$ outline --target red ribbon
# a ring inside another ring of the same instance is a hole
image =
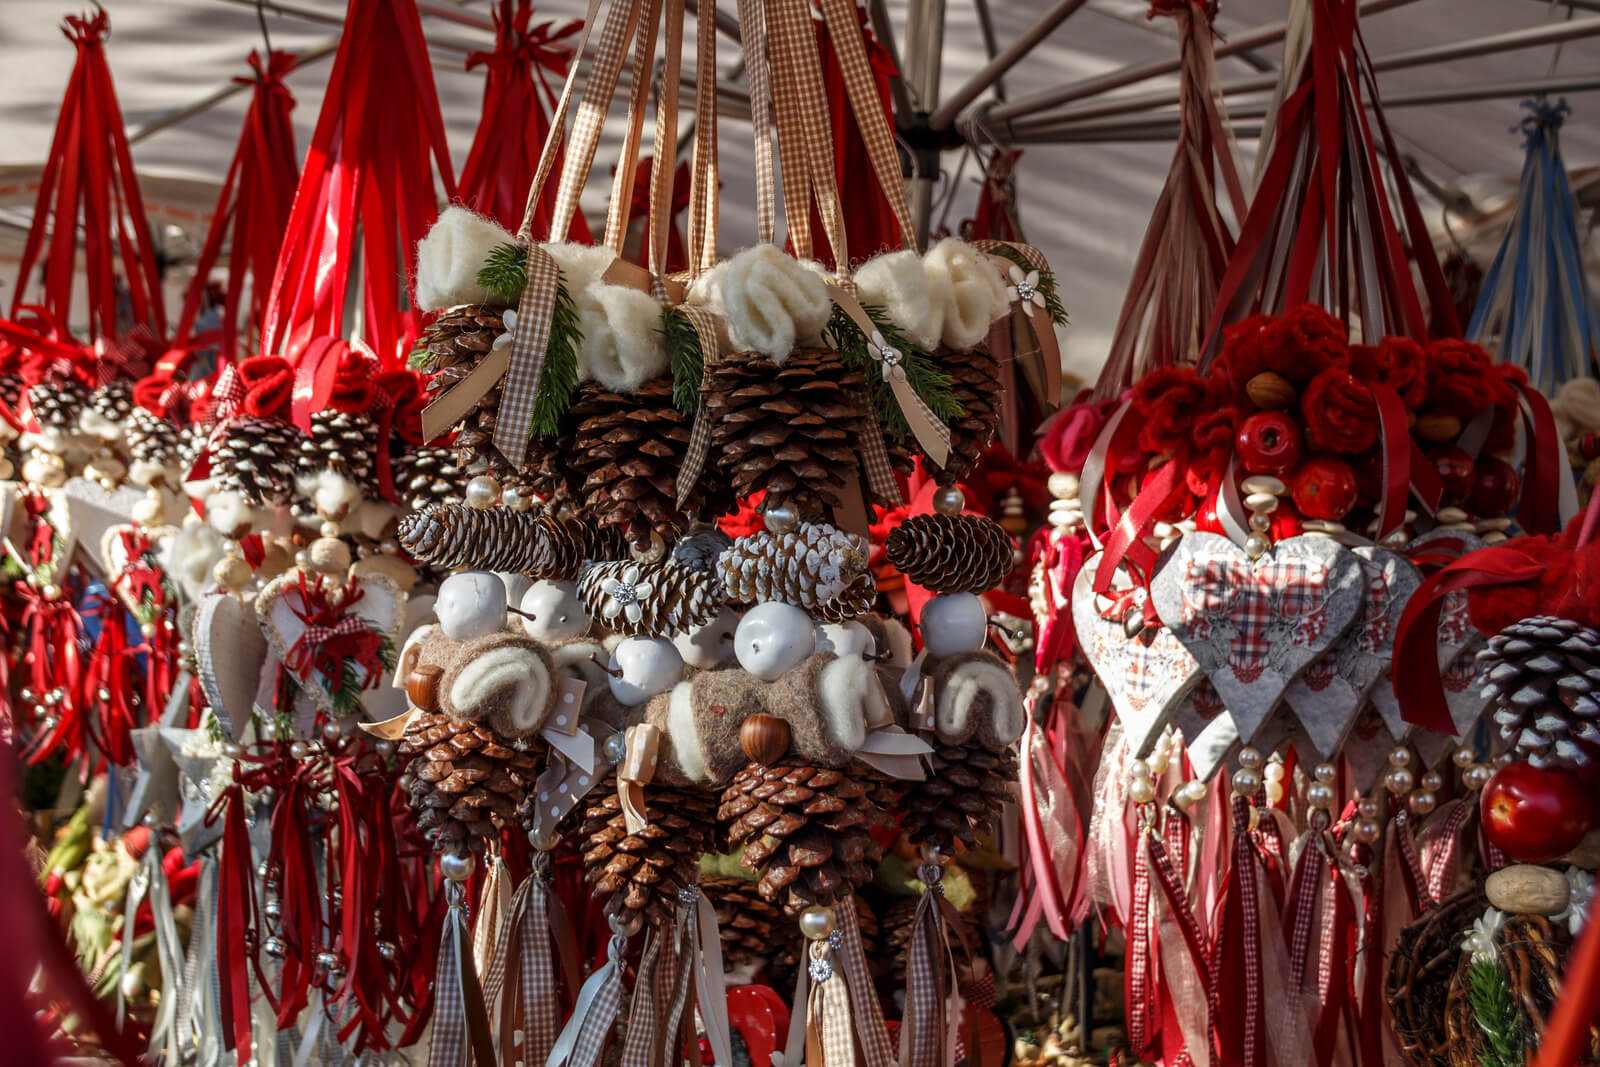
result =
[[[1517,516],[1523,529],[1530,534],[1553,534],[1561,529],[1560,504],[1560,458],[1557,450],[1564,447],[1548,401],[1536,390],[1522,382],[1516,385],[1532,417],[1527,439],[1527,460]]]
[[[252,1045],[249,973],[252,963],[259,974],[261,969],[246,938],[254,936],[256,907],[251,846],[245,815],[244,789],[237,783],[226,788],[206,816],[207,826],[222,818],[224,826],[219,857],[217,963],[225,1047],[235,1050],[240,1064],[250,1061]]]
[[[1260,864],[1250,832],[1251,804],[1247,797],[1233,797],[1233,852],[1212,965],[1208,1002],[1215,1062],[1237,1064],[1241,1067],[1264,1067],[1267,1060],[1260,921]],[[1242,993],[1243,1004],[1236,1003]]]

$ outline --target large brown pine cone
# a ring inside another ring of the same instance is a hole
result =
[[[996,587],[1012,569],[1015,550],[1009,535],[999,524],[984,516],[934,514],[911,516],[892,531],[885,541],[885,557],[912,582],[935,593],[973,592],[981,593]]]
[[[445,392],[468,375],[492,348],[496,338],[507,331],[503,321],[504,308],[491,305],[467,305],[441,311],[419,339],[419,347],[426,353],[418,367],[430,375],[428,390],[433,397]],[[454,442],[458,464],[463,469],[482,470],[500,479],[504,485],[521,484],[511,466],[491,442],[501,398],[501,384],[495,383],[458,425]]]
[[[869,415],[863,407],[864,380],[860,372],[847,369],[837,354],[826,350],[797,350],[780,368],[763,355],[734,355],[707,365],[704,392],[706,414],[713,419],[712,450],[738,498],[764,491],[792,502],[804,513],[818,513],[841,506],[839,491],[858,467],[856,440]]]
[[[401,757],[414,757],[401,778],[419,827],[439,852],[482,851],[503,826],[516,826],[519,806],[526,791],[532,788],[544,762],[538,750],[507,744],[486,724],[462,722],[437,713],[422,713],[412,720],[398,745]]]
[[[691,439],[692,421],[673,405],[673,380],[668,375],[648,381],[632,394],[613,393],[593,381],[578,386],[567,416],[574,428],[570,462],[583,474],[582,511],[595,517],[601,529],[618,529],[633,547],[649,547],[654,533],[670,544],[696,518],[711,520],[731,510],[732,499],[716,483],[714,472],[707,471],[680,511],[676,503],[676,481]]]
[[[968,847],[977,847],[979,836],[992,835],[1001,805],[1011,797],[1010,784],[1017,779],[1016,755],[1011,749],[997,755],[977,744],[945,744],[929,736],[934,749],[929,759],[929,773],[925,780],[904,782],[900,803],[903,814],[902,830],[913,843],[932,845],[947,855],[953,855],[956,839]]]
[[[760,872],[759,891],[766,900],[780,902],[791,916],[813,905],[831,906],[871,880],[883,852],[867,828],[883,820],[883,812],[870,801],[867,788],[857,779],[843,771],[816,766],[787,757],[772,765],[749,763],[724,790],[717,817],[726,827],[731,847],[745,846],[744,866]]]
[[[1512,624],[1493,637],[1477,656],[1476,664],[1485,693],[1494,695],[1494,718],[1501,739],[1511,741],[1519,755],[1538,767],[1584,768],[1600,757],[1600,632],[1568,619],[1537,615]]]
[[[993,440],[1000,421],[1002,391],[997,361],[989,351],[986,342],[967,352],[942,347],[933,354],[935,365],[950,377],[954,398],[962,405],[963,413],[949,424],[951,445],[946,464],[941,468],[929,460],[928,465],[939,485],[951,485],[965,476],[977,462]]]
[[[609,774],[586,796],[576,836],[582,849],[586,877],[594,886],[596,894],[604,898],[604,911],[622,930],[631,931],[642,921],[669,922],[679,904],[679,891],[699,883],[699,857],[710,848],[715,830],[713,795],[702,791],[655,784],[644,786],[644,813],[648,821],[638,834],[629,834],[617,792],[615,774]]]

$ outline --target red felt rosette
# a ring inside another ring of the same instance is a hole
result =
[[[348,413],[366,412],[371,405],[374,397],[373,385],[379,369],[375,361],[357,348],[345,347],[337,356],[338,362],[329,399],[329,408]]]
[[[1187,445],[1194,418],[1206,409],[1209,397],[1208,387],[1192,368],[1174,368],[1160,369],[1146,376],[1134,389],[1132,401],[1134,412],[1142,421],[1139,437],[1139,447],[1152,454],[1166,454],[1175,452]]]
[[[277,418],[287,420],[289,416],[294,380],[294,369],[287,360],[276,356],[254,356],[237,364],[237,373],[245,394],[242,406],[244,413],[261,418]]]
[[[1393,388],[1408,410],[1414,411],[1421,407],[1426,396],[1428,384],[1428,361],[1422,346],[1411,339],[1390,335],[1372,350],[1379,380]]]
[[[1343,366],[1329,366],[1313,377],[1300,398],[1302,417],[1308,442],[1317,450],[1347,455],[1363,452],[1376,442],[1378,431],[1377,413],[1370,386],[1360,381]]]
[[[1430,340],[1427,346],[1427,381],[1425,406],[1428,410],[1469,419],[1492,403],[1494,392],[1490,358],[1483,348],[1471,342],[1452,338]]]
[[[1255,406],[1248,399],[1245,387],[1252,377],[1269,369],[1267,358],[1268,331],[1274,320],[1270,315],[1256,314],[1226,328],[1224,335],[1224,348],[1212,370],[1217,379],[1226,384],[1235,401],[1248,411]]]
[[[1323,308],[1310,304],[1303,304],[1274,319],[1266,330],[1262,342],[1267,368],[1296,383],[1309,381],[1329,368],[1344,367],[1349,361],[1346,326]]]

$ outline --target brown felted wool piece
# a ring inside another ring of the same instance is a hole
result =
[[[576,638],[567,641],[545,646],[551,657],[553,667],[561,674],[584,682],[583,709],[585,714],[591,714],[590,710],[596,700],[603,694],[609,694],[608,676],[599,664],[595,662],[594,657],[607,658],[600,642],[587,638]]]
[[[689,778],[719,787],[731,780],[748,761],[738,738],[743,724],[751,715],[772,713],[767,701],[767,684],[742,669],[732,668],[698,672],[672,692],[654,699],[647,712],[647,718],[674,739],[675,756]],[[694,751],[684,751],[678,737],[693,736]],[[681,686],[688,686],[686,707]]]
[[[699,882],[699,857],[709,849],[715,829],[714,810],[715,794],[696,789],[682,789],[654,782],[644,787],[644,813],[648,823],[636,834],[629,834],[616,790],[615,774],[609,774],[585,797],[576,837],[583,851],[584,873],[604,902],[605,913],[623,930],[633,930],[646,919],[656,923],[670,922],[679,905],[679,891]]]
[[[555,702],[554,669],[550,654],[535,641],[519,634],[504,632],[460,643],[444,663],[440,689],[441,711],[461,721],[484,721],[502,738],[514,738],[534,733],[540,728]]]
[[[994,751],[1008,748],[1022,732],[1024,711],[1014,676],[1008,666],[994,653],[983,649],[950,657],[924,665],[935,696],[935,724],[940,741],[947,743],[974,743]]]
[[[838,659],[831,651],[814,654],[770,684],[765,700],[768,712],[788,721],[791,728],[791,752],[811,764],[837,768],[846,766],[852,758],[853,748],[842,747],[830,733],[827,718],[822,707],[821,678],[824,670]]]

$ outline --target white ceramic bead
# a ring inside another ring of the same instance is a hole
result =
[[[923,645],[933,657],[946,657],[981,648],[987,635],[987,616],[978,597],[970,592],[935,595],[925,605],[919,618]]]
[[[703,670],[718,667],[732,659],[734,655],[736,630],[740,620],[737,612],[725,605],[711,622],[675,635],[672,640],[687,666]]]
[[[1270,475],[1254,475],[1245,479],[1241,484],[1242,490],[1247,494],[1263,493],[1275,495],[1280,495],[1287,491],[1287,485],[1279,479]]]
[[[735,652],[741,667],[765,681],[775,680],[815,652],[815,627],[810,617],[800,608],[780,602],[767,602],[756,605],[744,614],[735,631]]]
[[[612,695],[625,706],[640,706],[657,694],[665,692],[682,680],[684,664],[681,656],[671,642],[663,638],[647,637],[629,637],[620,642],[610,656],[609,669],[621,672],[620,676],[612,675],[608,680]]]
[[[1451,506],[1439,509],[1435,516],[1437,522],[1441,524],[1450,524],[1462,522],[1468,518],[1468,514],[1463,509]]]
[[[445,636],[465,642],[505,630],[507,605],[505,586],[496,574],[486,571],[469,571],[449,576],[441,584],[433,607]]]
[[[1079,494],[1080,486],[1079,476],[1068,472],[1055,472],[1050,475],[1047,481],[1047,488],[1055,498],[1066,499],[1076,498]]]
[[[524,630],[537,641],[552,643],[580,637],[588,631],[591,620],[574,582],[541,580],[532,583],[522,595],[519,607],[524,614],[522,620]]]
[[[1244,498],[1244,505],[1253,512],[1269,513],[1277,509],[1280,501],[1278,496],[1268,493],[1251,493]]]

